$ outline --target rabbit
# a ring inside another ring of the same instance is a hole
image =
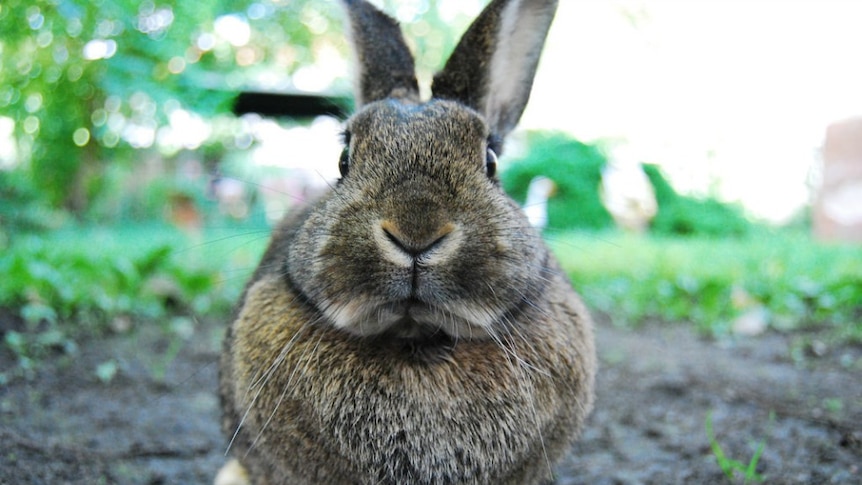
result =
[[[395,21],[364,0],[343,0],[357,65],[356,112],[345,122],[344,150],[337,162],[342,176],[321,199],[291,213],[275,227],[269,245],[241,297],[220,357],[220,393],[223,412],[222,425],[232,457],[215,483],[294,484],[528,484],[553,481],[553,467],[569,449],[592,408],[596,362],[590,315],[558,264],[517,204],[504,193],[496,175],[497,155],[507,134],[515,127],[528,100],[541,49],[556,9],[556,0],[492,0],[471,25],[432,84],[432,99],[421,101],[412,56]]]

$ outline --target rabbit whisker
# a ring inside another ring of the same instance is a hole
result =
[[[234,176],[223,176],[220,178],[224,179],[236,181],[245,184],[270,192],[285,196],[300,202],[304,202],[305,198],[302,196],[288,193],[269,186],[248,180],[238,178]]]
[[[534,425],[538,435],[543,457],[548,468],[549,475],[553,475],[553,469],[550,458],[548,454],[535,400],[535,393],[530,391],[536,386],[526,384],[532,383],[531,373],[527,371],[537,372],[549,378],[551,377],[549,372],[541,370],[517,355],[516,346],[514,342],[512,332],[517,333],[519,337],[526,345],[532,349],[533,355],[538,355],[536,349],[531,344],[512,322],[507,322],[503,327],[509,338],[508,339],[512,346],[511,352],[516,358],[519,364],[517,367],[513,367],[513,372],[519,372],[523,379],[517,379],[522,391],[522,395],[525,395],[532,412]]]
[[[267,370],[259,377],[251,379],[248,387],[243,397],[243,401],[247,398],[252,389],[258,388],[245,410],[227,446],[225,455],[228,454],[234,442],[261,393],[276,370],[284,360],[287,354],[292,347],[294,343],[310,324],[302,326],[296,333],[283,347]]]
[[[301,374],[306,376],[308,368],[313,356],[317,351],[323,337],[323,333],[318,338],[314,346],[306,350],[304,354],[297,360],[296,364],[288,377],[287,381],[284,385],[274,406],[266,421],[262,424],[261,428],[246,451],[246,456],[254,449],[278,410],[293,382],[294,377],[299,373],[299,364],[304,361],[303,369]],[[315,324],[318,320],[305,324],[301,330],[304,330]]]

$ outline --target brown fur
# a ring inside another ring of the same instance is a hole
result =
[[[554,463],[568,450],[592,406],[595,358],[590,317],[538,234],[485,168],[489,138],[499,134],[483,112],[455,100],[394,99],[388,87],[387,94],[364,93],[365,104],[348,122],[350,170],[328,195],[280,224],[241,301],[226,338],[220,367],[224,430],[231,439],[230,451],[254,483],[329,484],[531,484],[549,480]],[[358,9],[364,18],[375,15],[363,1],[351,0],[347,10]],[[499,15],[506,1],[492,3]]]

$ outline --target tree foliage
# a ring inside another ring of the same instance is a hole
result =
[[[528,135],[529,148],[525,157],[514,161],[501,175],[502,186],[517,200],[523,204],[529,183],[537,176],[546,176],[555,182],[557,190],[548,201],[548,229],[557,230],[580,229],[605,229],[613,226],[613,220],[601,200],[599,189],[607,160],[598,145],[585,144],[562,133],[535,132]],[[723,202],[711,197],[703,198],[678,193],[656,165],[646,164],[643,169],[654,189],[659,211],[650,223],[650,231],[655,234],[685,236],[703,235],[721,237],[735,237],[744,235],[752,229],[753,223],[747,219],[740,206]]]
[[[548,201],[548,230],[589,229],[602,229],[611,227],[613,222],[609,213],[601,202],[599,191],[603,169],[607,162],[606,157],[597,146],[583,143],[563,133],[534,132],[529,134],[528,139],[529,148],[525,157],[514,161],[501,175],[501,180],[506,191],[522,204],[525,200],[529,184],[536,176],[543,176],[552,180],[556,186],[556,191]]]
[[[171,131],[182,131],[189,116],[171,117],[179,113],[205,118],[227,112],[235,91],[250,84],[264,68],[283,73],[285,78],[300,66],[312,63],[315,45],[334,44],[325,34],[336,15],[331,5],[292,0],[285,5],[269,2],[249,4],[232,0],[202,2],[115,0],[5,0],[0,6],[0,115],[14,121],[12,164],[28,171],[50,204],[80,212],[100,189],[100,176],[107,164],[134,161],[134,149],[152,149],[161,142],[170,145]]]
[[[692,235],[723,236],[743,236],[752,229],[752,223],[746,217],[740,206],[722,202],[714,198],[703,198],[681,195],[670,184],[657,165],[647,164],[643,168],[654,188],[659,210],[651,225],[652,232],[656,234],[688,236]]]
[[[106,192],[118,164],[130,168],[143,159],[173,155],[182,150],[203,148],[211,160],[231,149],[248,147],[249,133],[241,133],[243,125],[228,115],[231,98],[241,90],[284,91],[329,91],[342,96],[350,90],[347,43],[342,32],[342,13],[338,2],[322,0],[281,0],[185,2],[170,0],[2,0],[0,8],[0,177],[13,169],[25,171],[45,205],[81,214]],[[378,0],[377,4],[404,23],[405,37],[415,48],[418,73],[425,83],[441,64],[483,1],[420,0],[413,2]],[[10,140],[4,140],[4,129],[14,125]]]

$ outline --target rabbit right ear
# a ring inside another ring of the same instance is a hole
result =
[[[397,22],[364,0],[343,0],[349,19],[348,25],[358,71],[356,75],[355,98],[357,109],[369,103],[386,98],[406,99],[418,101],[419,91],[415,73],[414,60],[404,40]]]
[[[457,100],[478,111],[485,117],[493,134],[502,138],[517,124],[528,100],[539,58],[549,28],[557,7],[557,0],[493,0],[481,13],[463,36],[441,72],[434,77],[432,88],[434,97]]]

